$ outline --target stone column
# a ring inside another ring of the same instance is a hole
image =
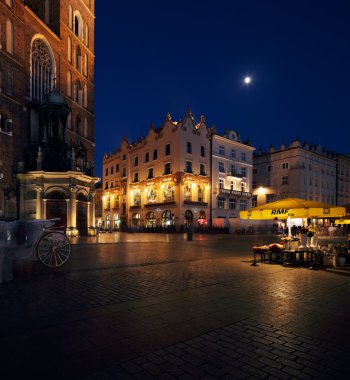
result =
[[[90,236],[94,236],[96,235],[95,222],[95,201],[94,199],[95,191],[90,191],[90,202],[88,202],[88,235]]]
[[[42,219],[42,195],[43,187],[39,185],[38,184],[35,188],[36,192],[36,219]]]
[[[46,205],[47,199],[42,199],[43,203],[43,208],[42,212],[41,216],[42,214],[42,219],[46,219]]]
[[[77,188],[76,186],[71,186],[70,188],[71,196],[71,200],[70,198],[71,203],[70,212],[70,228],[69,226],[70,231],[69,235],[72,236],[78,236],[79,232],[76,225],[77,217],[77,202],[76,198]]]

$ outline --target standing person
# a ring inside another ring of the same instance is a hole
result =
[[[291,228],[291,232],[293,237],[295,237],[297,234],[298,229],[297,229],[296,225],[293,225]]]

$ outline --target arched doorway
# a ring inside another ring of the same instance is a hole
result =
[[[132,227],[140,227],[140,221],[141,223],[140,217],[140,213],[133,213],[132,216]]]
[[[191,227],[189,226],[193,225],[193,214],[191,210],[186,210],[185,215],[185,223],[186,227]]]
[[[118,214],[114,214],[113,221],[114,225],[114,229],[117,230],[119,229],[120,223],[121,222]]]
[[[161,219],[162,227],[167,228],[174,226],[174,217],[171,211],[169,210],[163,211]]]
[[[66,196],[64,192],[58,190],[54,190],[46,195],[46,219],[59,218],[61,219],[62,226],[67,226],[67,207]]]
[[[146,215],[146,223],[145,227],[148,228],[155,228],[156,226],[156,220],[155,215],[153,211],[148,211]]]
[[[87,197],[83,193],[79,193],[77,196],[77,220],[76,218],[77,224],[77,228],[79,232],[79,235],[87,235],[88,233],[88,219],[87,215],[88,211],[88,202]]]

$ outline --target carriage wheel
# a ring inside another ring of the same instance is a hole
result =
[[[68,259],[70,255],[71,249],[70,242],[68,238],[62,233],[54,231],[49,231],[44,234],[40,239],[38,243],[36,248],[38,257],[41,262],[46,266],[51,267],[58,267],[64,264]]]

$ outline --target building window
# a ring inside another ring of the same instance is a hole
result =
[[[241,192],[244,192],[245,190],[246,185],[243,181],[241,184]]]
[[[105,170],[105,176],[106,176],[110,175],[108,174],[109,172],[108,171],[108,166]]]
[[[282,185],[288,184],[288,176],[282,176]]]
[[[257,181],[256,180],[252,180],[252,187],[253,189],[257,188]]]
[[[165,163],[164,168],[164,175],[171,174],[171,163]]]
[[[126,159],[126,154],[123,154],[122,159],[124,162]]]
[[[84,59],[84,74],[87,78],[88,74],[88,56],[89,55],[85,54]]]
[[[71,64],[72,60],[72,41],[70,37],[68,37],[68,60]]]
[[[229,209],[231,210],[235,210],[236,208],[237,200],[234,198],[230,198],[229,201]]]
[[[230,181],[230,190],[233,191],[235,187],[234,185],[234,181]]]
[[[225,169],[224,164],[223,162],[219,162],[219,172],[224,173],[225,173]]]
[[[84,94],[83,98],[84,102],[84,107],[87,108],[88,108],[88,95],[87,86],[88,85],[84,84]]]
[[[84,124],[83,133],[83,137],[86,138],[88,137],[88,123],[87,118],[84,118]]]
[[[12,97],[13,95],[13,81],[14,83],[13,77],[13,73],[12,69],[9,69],[7,73],[7,95]]]
[[[74,92],[75,92],[74,96],[74,100],[80,105],[82,105],[82,90],[81,85],[79,80],[76,80],[74,86]]]
[[[225,155],[225,147],[223,146],[219,146],[219,154],[221,155]]]
[[[127,168],[123,167],[122,172],[122,177],[126,177],[126,169]]]
[[[257,169],[255,167],[252,172],[253,174],[257,174]]]
[[[204,196],[204,191],[202,187],[200,186],[198,186],[198,202],[203,202],[205,201]]]
[[[146,213],[146,228],[155,228],[156,226],[156,222],[155,213],[151,211]]]
[[[31,54],[31,96],[33,100],[41,101],[45,94],[50,92],[52,88],[52,84],[53,76],[55,72],[54,67],[54,62],[52,58],[48,47],[44,41],[40,39],[35,39],[32,45]]]
[[[257,196],[253,196],[252,199],[252,207],[257,207]]]
[[[155,203],[157,199],[157,194],[155,189],[150,189],[147,193],[147,203]]]
[[[116,164],[116,173],[119,173],[119,164]]]
[[[288,162],[284,162],[286,163],[282,163],[282,169],[288,169],[288,165],[289,167]]]
[[[235,158],[234,159],[236,158],[236,153],[235,149],[231,149],[231,158]]]
[[[273,168],[273,166],[272,165],[268,165],[267,168],[267,172],[271,172]]]
[[[245,152],[241,152],[241,159],[242,161],[246,161],[246,153]]]
[[[137,167],[138,165],[138,156],[135,156],[134,159],[134,166]]]
[[[187,183],[186,185],[185,183],[184,190],[184,196],[185,200],[191,200],[192,198],[192,189],[191,184]]]
[[[205,176],[206,176],[205,164],[200,164],[200,175]]]
[[[7,19],[6,26],[6,49],[8,53],[13,54],[14,52],[14,29],[13,22],[9,19]]]
[[[156,160],[157,158],[157,149],[154,149],[153,152],[153,160]]]
[[[171,155],[170,154],[171,149],[170,144],[167,144],[165,147],[165,156]]]
[[[78,116],[76,119],[75,132],[80,135],[81,131],[81,120]]]
[[[245,200],[240,200],[240,210],[242,211],[247,209],[247,201]]]
[[[163,212],[161,219],[161,223],[162,227],[166,227],[164,228],[170,227],[174,225],[174,217],[173,213],[169,210],[167,210]]]
[[[205,157],[205,148],[206,147],[202,146],[200,148],[200,153],[201,157]]]
[[[73,14],[72,7],[73,6],[69,5],[68,20],[68,25],[71,30],[73,27]]]
[[[111,176],[114,172],[114,166],[111,166],[110,170]]]
[[[146,152],[145,155],[145,163],[149,162],[149,152]]]
[[[89,29],[87,23],[85,26],[85,42],[87,47],[89,47]]]
[[[82,20],[81,16],[79,12],[75,12],[74,19],[74,32],[76,36],[78,36],[82,41]]]
[[[225,198],[222,197],[218,197],[217,202],[217,207],[220,209],[225,209]]]
[[[72,76],[70,70],[68,70],[67,73],[67,94],[70,98],[72,95]]]
[[[191,142],[187,142],[187,153],[191,154],[192,152],[192,146]]]
[[[234,164],[231,164],[231,176],[235,176],[236,174],[236,168]]]
[[[224,179],[223,178],[219,178],[218,182],[219,188],[219,189],[223,189],[224,187]]]
[[[134,191],[133,200],[133,205],[136,206],[140,206],[141,204],[141,195],[140,190],[136,190]]]
[[[154,176],[153,168],[149,168],[148,171],[148,175],[147,179],[151,179],[155,177]]]
[[[192,162],[190,161],[186,161],[186,167],[185,169],[186,173],[192,173]]]
[[[166,202],[174,201],[174,193],[175,191],[174,184],[168,184],[167,186],[166,184],[163,190],[163,201]]]
[[[241,175],[242,177],[246,177],[246,168],[242,167],[241,170]]]
[[[81,72],[82,64],[81,66],[82,60],[81,51],[80,46],[78,46],[76,47],[75,62],[75,66],[78,71]]]

